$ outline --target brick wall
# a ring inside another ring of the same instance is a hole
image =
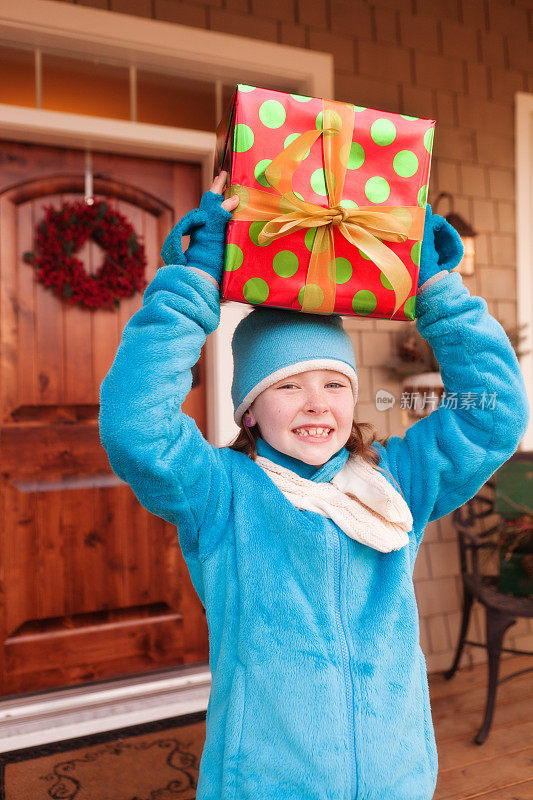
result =
[[[476,275],[464,280],[471,292],[486,297],[490,310],[507,329],[516,323],[514,156],[514,92],[533,91],[533,3],[529,0],[322,0],[93,0],[76,0],[80,4],[332,53],[335,60],[335,99],[437,119],[430,197],[445,189],[454,194],[456,211],[464,215],[478,230]],[[461,602],[456,541],[448,516],[429,525],[416,566],[415,577],[421,615],[422,644],[431,670],[449,666],[457,635]],[[383,435],[404,433],[399,409],[378,413],[373,400],[377,388],[387,388],[399,399],[399,383],[390,380],[383,366],[392,352],[395,323],[352,319],[348,326],[356,348],[361,386],[358,419],[374,422]],[[520,621],[506,640],[518,648],[533,648],[533,622]],[[483,637],[482,616],[476,612],[471,636]],[[463,661],[484,659],[484,652],[472,648]]]

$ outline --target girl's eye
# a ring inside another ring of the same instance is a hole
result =
[[[338,382],[333,381],[325,385],[327,386],[331,386],[335,387],[346,388],[346,385]],[[278,389],[283,389],[298,388],[297,385],[293,384],[285,384],[283,385],[278,387]]]

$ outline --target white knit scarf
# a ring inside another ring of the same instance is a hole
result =
[[[413,520],[410,509],[402,496],[379,471],[357,454],[350,454],[345,466],[328,482],[316,482],[308,480],[262,456],[256,456],[256,462],[269,476],[289,501],[297,508],[315,512],[329,518],[351,538],[381,552],[388,552],[402,548],[409,542],[408,533],[412,530]]]

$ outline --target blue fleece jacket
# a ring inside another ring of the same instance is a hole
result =
[[[425,661],[419,643],[419,621],[411,573],[426,524],[450,512],[471,497],[516,448],[526,428],[529,408],[516,356],[502,327],[488,312],[485,300],[470,295],[458,273],[448,273],[424,289],[417,299],[417,328],[429,341],[440,364],[447,392],[496,393],[496,398],[472,407],[442,407],[384,445],[376,445],[383,467],[400,486],[415,519],[407,547],[384,554],[351,539],[328,518],[295,508],[256,463],[239,451],[211,446],[180,407],[191,386],[191,372],[206,338],[219,325],[220,299],[214,283],[184,265],[162,267],[144,294],[144,304],[126,326],[118,353],[101,389],[101,438],[115,472],[129,483],[145,508],[178,526],[179,542],[196,590],[207,612],[212,682],[196,800],[431,800],[436,783],[437,757],[431,717]],[[311,477],[328,482],[343,465],[347,455],[341,450]]]

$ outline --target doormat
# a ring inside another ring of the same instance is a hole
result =
[[[205,711],[182,716],[39,746],[0,755],[0,800],[195,800],[200,761],[205,739]]]

